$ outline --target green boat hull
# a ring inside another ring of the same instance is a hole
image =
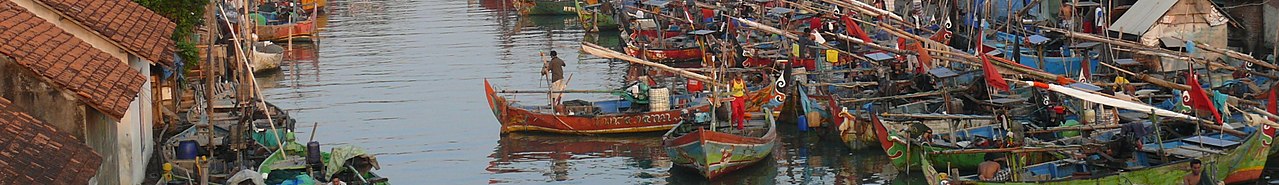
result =
[[[322,183],[306,173],[306,165],[289,161],[306,161],[302,158],[306,155],[305,148],[302,144],[291,141],[285,143],[284,151],[276,150],[261,163],[258,167],[258,172],[264,175],[268,184],[274,184],[272,182],[291,180],[293,184],[305,185]],[[375,179],[381,177],[372,172],[361,174],[365,179]],[[321,160],[327,162],[331,160],[331,153],[327,152],[321,152]],[[283,177],[276,175],[266,175],[277,171],[289,171],[294,173],[278,173],[287,175]],[[382,181],[369,184],[376,185],[390,185],[389,181]],[[347,184],[357,185],[366,183],[356,182],[347,182]]]
[[[1222,155],[1211,155],[1199,158],[1203,162],[1205,170],[1213,177],[1228,184],[1240,183],[1258,180],[1268,157],[1273,139],[1272,134],[1252,134],[1243,144]],[[1191,173],[1189,159],[1168,164],[1123,172],[1096,175],[1082,178],[1039,181],[1003,182],[966,181],[957,184],[1023,185],[1041,184],[1060,185],[1125,184],[1182,184],[1183,177]],[[924,162],[925,174],[931,184],[936,184],[940,182],[939,175],[931,162]],[[1214,174],[1212,169],[1217,169]]]
[[[550,1],[528,0],[520,0],[515,4],[521,15],[576,15],[577,10],[573,1]]]
[[[584,2],[579,1],[575,1],[576,14],[578,15],[580,22],[586,32],[616,31],[619,27],[619,23],[612,16],[599,12],[597,7],[596,10],[589,10],[582,7],[587,6]]]

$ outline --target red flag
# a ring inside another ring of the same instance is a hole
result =
[[[986,54],[979,54],[979,56],[983,62],[983,66],[982,66],[987,85],[1002,91],[1009,92],[1010,88],[1006,81],[1002,77],[997,70],[988,59]]]
[[[1207,93],[1202,87],[1198,81],[1196,74],[1195,76],[1192,71],[1191,73],[1187,73],[1187,85],[1191,86],[1191,90],[1188,92],[1190,96],[1188,100],[1185,100],[1187,105],[1195,109],[1203,110],[1208,111],[1212,113],[1216,122],[1220,124],[1222,123],[1221,117]]]
[[[983,66],[982,66],[986,80],[987,86],[995,88],[1006,92],[1010,92],[1010,88],[1006,81],[1002,77],[998,72],[996,68],[991,64],[989,57],[985,52],[979,49],[977,53],[979,57],[983,62]],[[979,47],[983,45],[984,31],[983,29],[979,34],[979,39],[976,39]]]
[[[846,27],[846,31],[852,36],[856,37],[860,39],[864,42],[870,43],[872,41],[868,35],[857,23],[858,22],[853,21],[851,17],[847,15],[842,17]]]

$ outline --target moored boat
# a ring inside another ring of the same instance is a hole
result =
[[[257,41],[275,41],[279,42],[284,41],[288,41],[288,39],[292,39],[295,41],[310,41],[318,34],[314,21],[310,20],[300,21],[289,23],[274,25],[259,25],[256,27]]]
[[[517,9],[520,15],[574,15],[577,11],[573,1],[567,0],[513,0],[515,1],[514,5]]]
[[[1251,133],[1245,137],[1215,133],[1144,144],[1141,150],[1132,155],[1134,159],[1126,163],[1122,170],[1100,166],[1079,160],[1065,159],[1029,165],[1013,171],[1021,178],[1009,181],[982,181],[977,179],[975,175],[947,178],[939,178],[940,174],[932,163],[937,161],[923,161],[925,174],[931,184],[939,184],[943,181],[953,184],[1059,184],[1063,185],[1080,184],[1183,184],[1185,177],[1193,172],[1192,161],[1200,161],[1202,173],[1200,179],[1207,184],[1234,184],[1259,180],[1268,155],[1268,151],[1273,140],[1274,131],[1261,131],[1253,127],[1241,127],[1240,131]],[[1173,159],[1163,163],[1158,159],[1159,153],[1153,151],[1164,149]],[[1204,181],[1210,178],[1212,182]]]
[[[283,59],[284,48],[278,45],[259,42],[255,42],[253,51],[250,60],[253,72],[258,73],[266,71],[279,69],[281,62]]]
[[[694,169],[709,179],[715,178],[749,166],[770,156],[778,140],[775,121],[770,110],[766,108],[758,114],[762,114],[763,119],[751,119],[745,122],[746,129],[737,129],[730,125],[720,125],[724,127],[714,127],[701,120],[688,121],[683,123],[666,133],[663,137],[663,144],[671,161],[678,166]]]
[[[658,111],[644,111],[650,107],[639,106],[628,100],[612,100],[589,102],[585,105],[564,106],[564,113],[555,113],[545,106],[525,106],[519,105],[497,94],[498,92],[485,79],[485,90],[490,107],[502,126],[501,133],[521,131],[537,131],[566,134],[608,134],[665,131],[669,130],[685,118],[683,113],[710,111],[710,107],[704,103],[704,99],[695,97],[691,95],[670,95],[671,108]],[[773,87],[771,85],[750,93],[747,107],[758,107],[769,100]]]
[[[606,2],[602,2],[598,0],[575,0],[575,6],[578,11],[576,12],[579,18],[579,20],[584,30],[588,32],[615,31],[619,28],[619,24],[615,18],[606,12],[611,11],[609,7],[605,6]]]

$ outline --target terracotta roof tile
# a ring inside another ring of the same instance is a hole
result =
[[[32,13],[10,1],[0,1],[0,15],[11,15],[12,19],[0,19],[0,28],[12,28],[10,29],[0,29],[0,55],[6,55],[14,59],[16,63],[52,81],[54,85],[59,86],[78,96],[83,102],[105,114],[117,119],[121,118],[145,81],[136,79],[146,79],[139,72],[132,69],[125,63],[58,28],[46,20],[35,17]]]
[[[101,34],[109,39],[122,45],[124,49],[136,54],[145,59],[165,65],[172,66],[175,43],[169,38],[176,26],[172,21],[158,14],[129,0],[38,0],[89,28]]]
[[[0,143],[0,184],[83,184],[93,177],[102,161],[101,156],[95,152],[88,146],[69,134],[58,131],[50,124],[42,122],[16,108],[8,99],[0,98],[0,141],[5,141]]]

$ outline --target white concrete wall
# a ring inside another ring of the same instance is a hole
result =
[[[141,87],[141,91],[135,96],[124,116],[117,125],[118,152],[120,180],[120,184],[136,184],[141,183],[144,179],[146,166],[153,151],[152,126],[153,124],[151,91],[149,78],[147,78],[147,82]],[[133,69],[141,72],[144,76],[148,76],[150,72],[150,63],[135,56],[130,55],[129,66]]]

